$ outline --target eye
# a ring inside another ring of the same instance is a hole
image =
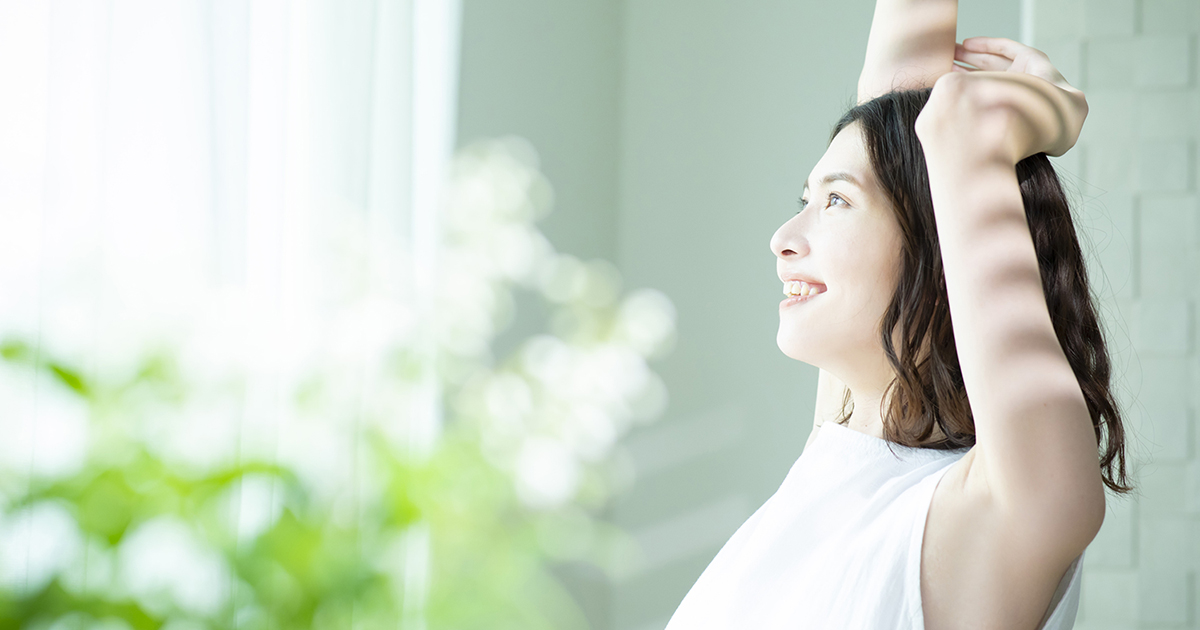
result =
[[[828,205],[830,206],[835,205],[835,200],[848,207],[848,202],[835,193],[830,193],[828,200]],[[808,199],[801,197],[798,201],[801,213],[809,203]]]

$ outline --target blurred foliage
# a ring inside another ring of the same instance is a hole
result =
[[[361,386],[358,373],[320,353],[291,368],[298,376],[282,397],[297,414],[323,422],[312,454],[348,447],[354,471],[328,491],[324,469],[309,466],[314,457],[269,457],[235,439],[233,451],[205,459],[200,441],[189,443],[185,432],[211,416],[188,412],[217,399],[244,402],[253,370],[231,368],[202,379],[170,344],[140,354],[128,370],[89,369],[14,336],[0,346],[0,378],[39,384],[37,396],[76,401],[87,421],[80,461],[47,472],[8,461],[0,481],[0,628],[267,629],[303,628],[560,629],[587,628],[583,614],[550,570],[558,562],[588,562],[612,574],[631,558],[629,538],[594,515],[623,479],[612,448],[631,422],[652,421],[665,405],[665,390],[644,362],[665,351],[674,327],[670,303],[659,292],[642,290],[619,299],[619,278],[611,264],[558,254],[532,225],[548,211],[553,194],[536,169],[536,156],[525,142],[511,138],[472,146],[458,156],[446,209],[442,255],[431,309],[400,334],[385,316],[387,334],[367,338],[379,368],[371,399],[352,423],[337,415],[339,386]],[[553,309],[549,331],[527,339],[507,358],[491,356],[492,341],[513,319],[514,289],[540,296]],[[412,449],[411,426],[431,391],[445,415],[431,450]],[[335,338],[331,353],[345,350]]]

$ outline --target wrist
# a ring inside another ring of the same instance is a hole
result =
[[[946,222],[939,229],[962,224],[992,221],[997,212],[1007,215],[1011,212],[1024,213],[1015,166],[1006,160],[994,159],[988,160],[978,156],[955,160],[950,158],[937,157],[931,162],[927,162],[927,170],[934,210],[940,224]],[[971,212],[965,212],[964,208],[971,208]]]

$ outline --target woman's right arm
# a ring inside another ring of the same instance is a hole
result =
[[[938,77],[951,71],[955,52],[957,9],[957,0],[877,0],[868,41],[863,69],[859,79],[857,103],[861,103],[895,89],[912,89],[932,86]]]

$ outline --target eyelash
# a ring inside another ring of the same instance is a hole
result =
[[[848,202],[846,200],[836,193],[830,193],[828,199],[831,205],[832,199],[837,198],[844,204],[848,205]],[[801,213],[806,206],[808,202],[802,196],[798,201],[800,208]]]

